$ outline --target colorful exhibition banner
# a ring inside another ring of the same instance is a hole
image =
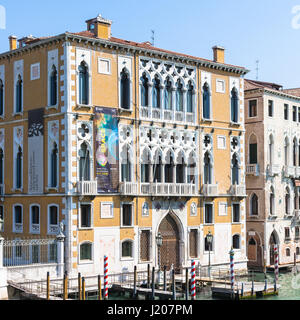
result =
[[[118,192],[119,178],[119,155],[118,126],[117,109],[100,107],[95,107],[95,129],[96,171],[96,177],[98,184],[98,193],[113,193]]]

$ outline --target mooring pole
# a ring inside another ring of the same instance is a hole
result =
[[[102,290],[101,279],[101,275],[98,275],[98,300],[102,300]]]
[[[172,269],[172,284],[173,296],[173,300],[176,300],[176,290],[175,275],[175,271],[176,270]]]
[[[137,266],[134,266],[134,287],[133,298],[136,298],[137,292]]]
[[[152,300],[155,300],[155,267],[153,267],[152,270]]]
[[[68,298],[68,275],[66,271],[64,275],[63,286],[63,300],[67,300]]]
[[[185,278],[186,286],[186,291],[185,296],[186,294],[186,300],[189,300],[189,272],[187,267],[186,270],[186,280]]]
[[[164,266],[164,281],[163,285],[164,291],[167,291],[167,275],[166,270],[167,272],[167,268],[168,267]]]
[[[294,265],[296,268],[296,253],[294,253]]]
[[[150,264],[148,264],[147,269],[147,287],[149,290],[150,286]]]
[[[47,300],[50,300],[50,274],[51,273],[47,272]]]
[[[78,273],[78,295],[80,301],[82,297],[81,292],[81,273]]]
[[[196,289],[195,272],[195,262],[196,261],[192,260],[191,265],[191,292],[192,300],[195,300],[196,296]]]
[[[82,300],[86,300],[85,283],[85,279],[86,278],[82,277]]]

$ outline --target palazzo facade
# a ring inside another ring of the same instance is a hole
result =
[[[147,268],[147,264],[178,268],[190,265],[192,259],[204,266],[229,265],[229,250],[234,247],[236,268],[247,268],[246,247],[245,129],[244,124],[244,76],[248,71],[241,67],[225,64],[223,47],[213,47],[213,59],[209,60],[156,48],[148,42],[139,43],[111,37],[111,22],[99,16],[87,21],[87,30],[77,33],[67,33],[47,38],[26,37],[19,40],[19,47],[15,36],[10,37],[10,51],[0,55],[0,150],[1,218],[4,222],[2,233],[6,239],[40,238],[53,237],[59,232],[60,223],[64,223],[65,243],[65,268],[69,273],[96,274],[103,271],[103,257],[108,255],[110,272]],[[163,238],[162,248],[158,248],[156,241],[159,233]],[[213,236],[211,247],[206,238],[210,232]]]

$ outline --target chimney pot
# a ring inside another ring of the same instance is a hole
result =
[[[99,14],[96,18],[92,19],[86,21],[88,31],[90,31],[94,33],[97,38],[100,38],[108,40],[111,36],[111,27],[112,21],[105,19]]]
[[[17,48],[17,37],[13,35],[9,36],[9,43],[10,51],[18,49]]]

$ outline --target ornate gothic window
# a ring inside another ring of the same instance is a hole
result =
[[[211,154],[210,156],[209,152],[206,152],[204,156],[204,184],[212,184],[212,169]]]
[[[84,142],[83,144],[82,142],[81,148],[79,152],[79,158],[80,156],[79,163],[79,180],[82,181],[90,181],[90,156],[87,144]]]
[[[153,82],[153,86],[152,99],[152,106],[155,108],[160,108],[160,81],[156,76]]]
[[[172,84],[168,77],[165,83],[164,97],[165,103],[165,109],[168,110],[172,110]]]
[[[239,167],[238,156],[234,152],[232,159],[232,185],[239,185]]]
[[[23,159],[22,149],[23,148],[19,147],[16,159],[16,176],[15,185],[16,189],[21,189],[22,187],[22,157]]]
[[[236,88],[234,87],[231,92],[231,121],[235,123],[237,123],[239,119],[239,114],[238,116],[239,110],[239,101],[238,92]]]
[[[50,176],[51,182],[50,180],[50,185],[52,188],[56,188],[58,184],[58,150],[57,145],[54,141],[53,148],[51,154],[51,161]]]
[[[176,111],[183,112],[183,86],[180,80],[178,80],[176,86]]]
[[[210,91],[208,83],[206,82],[203,87],[203,118],[205,119],[209,119],[211,118],[210,101]]]
[[[57,77],[57,71],[55,66],[53,64],[52,69],[52,71],[50,77],[50,104],[51,106],[55,106],[57,103],[57,91],[58,93],[57,86],[57,82],[58,84]]]
[[[189,81],[187,95],[187,112],[189,113],[193,113],[194,105],[193,107],[194,92],[194,88],[191,82],[192,81]]]
[[[252,215],[256,215],[254,216],[258,215],[258,198],[256,194],[254,193],[251,198],[250,201],[250,211],[251,209],[250,214]]]
[[[18,79],[16,85],[16,105],[15,109],[16,113],[22,112],[23,106],[22,97],[23,99],[23,82],[21,77],[19,74]]]
[[[121,73],[120,90],[120,101],[121,105],[120,106],[121,108],[129,110],[131,106],[130,103],[130,77],[129,73],[126,68],[124,68]]]
[[[85,62],[82,62],[79,67],[79,104],[86,105],[90,104],[89,103],[89,79],[88,68]]]
[[[149,103],[149,83],[148,83],[149,81],[145,74],[146,73],[144,73],[141,79],[142,84],[141,85],[141,106],[146,107],[148,107]]]

